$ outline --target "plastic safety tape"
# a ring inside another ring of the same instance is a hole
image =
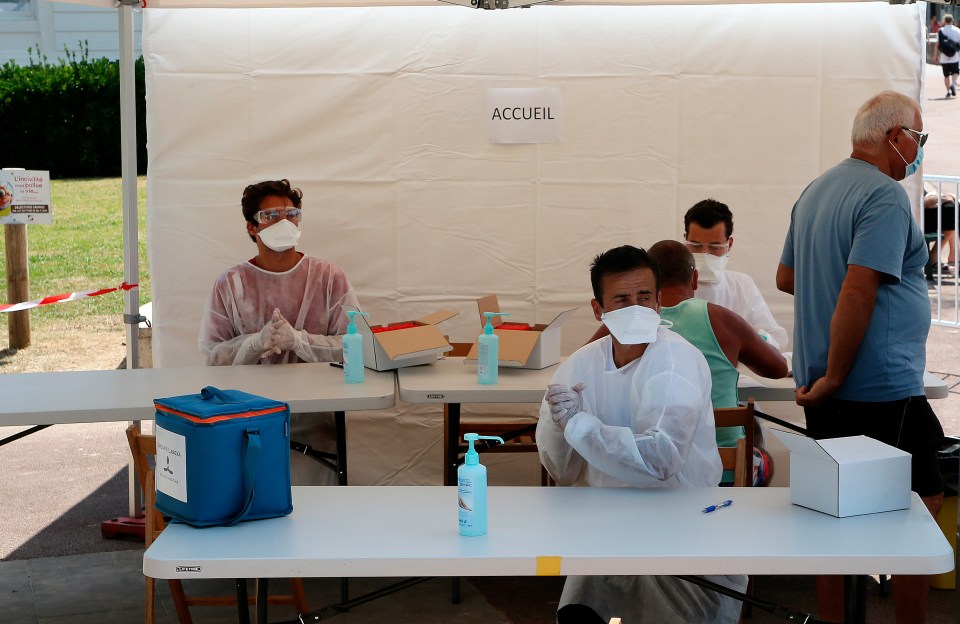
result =
[[[114,288],[107,288],[98,290],[77,292],[73,293],[49,296],[41,299],[31,301],[12,304],[0,304],[0,313],[7,313],[20,311],[40,306],[73,301],[94,297],[118,291],[119,290],[126,291],[138,288],[138,284],[131,284],[123,283],[119,286]]]

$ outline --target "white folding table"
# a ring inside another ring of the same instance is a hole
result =
[[[339,488],[293,487],[294,510],[291,516],[224,527],[198,529],[172,523],[144,554],[143,574],[156,578],[230,578],[455,576],[789,574],[937,574],[953,569],[953,550],[915,493],[910,509],[842,519],[790,504],[788,488],[678,488],[674,489],[489,487],[489,533],[479,538],[458,535],[456,487],[386,486]],[[730,497],[733,505],[705,515],[701,509]]]
[[[741,372],[738,388],[739,399],[743,401],[753,397],[756,401],[795,401],[796,381],[791,377],[779,379],[756,378],[752,375]],[[942,399],[948,397],[948,387],[945,381],[931,372],[924,371],[924,391],[928,399]]]
[[[482,385],[477,382],[477,366],[465,364],[462,357],[442,358],[433,364],[398,369],[398,384],[400,400],[412,403],[441,403],[446,405],[445,416],[445,429],[447,444],[444,450],[445,466],[444,485],[456,484],[456,473],[459,461],[458,447],[460,439],[460,408],[462,403],[540,403],[556,369],[556,365],[541,370],[499,367],[498,384]]]
[[[347,466],[345,424],[345,411],[387,408],[395,404],[395,376],[392,371],[384,372],[366,371],[365,383],[344,384],[342,370],[325,363],[313,364],[303,363],[272,366],[233,366],[129,369],[0,375],[0,426],[35,425],[33,429],[0,440],[0,446],[37,429],[54,424],[147,420],[154,417],[153,399],[196,393],[206,386],[240,390],[288,403],[293,413],[331,411],[335,413],[337,424],[337,471],[340,482],[346,484]]]

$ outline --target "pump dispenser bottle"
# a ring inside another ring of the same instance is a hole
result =
[[[347,311],[346,313],[349,317],[349,323],[347,329],[347,333],[343,339],[344,377],[345,383],[362,383],[364,379],[363,342],[363,335],[358,333],[354,320],[355,315],[362,315],[367,316],[367,314],[359,311]]]
[[[495,316],[509,317],[509,313],[483,312],[486,319],[482,334],[478,337],[478,384],[496,384],[498,380],[499,342],[499,337],[494,333],[491,318]]]
[[[474,433],[463,435],[469,446],[463,464],[458,469],[459,534],[465,536],[479,536],[487,534],[487,472],[486,467],[479,463],[479,455],[474,448],[474,443],[478,440],[483,439],[496,440],[504,444],[504,439],[497,436],[484,436]]]

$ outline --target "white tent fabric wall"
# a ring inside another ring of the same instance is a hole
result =
[[[302,250],[342,265],[375,323],[410,319],[442,307],[461,312],[441,326],[456,341],[473,340],[480,329],[475,297],[495,292],[513,320],[546,322],[568,307],[583,307],[563,328],[564,353],[577,349],[597,327],[589,308],[588,262],[597,252],[625,243],[647,246],[663,238],[681,238],[683,212],[698,200],[711,196],[730,204],[736,218],[736,246],[729,267],[753,274],[783,326],[791,328],[792,302],[774,289],[774,274],[793,201],[809,181],[849,153],[849,127],[855,111],[868,96],[889,87],[919,99],[922,87],[922,8],[878,3],[601,7],[538,7],[522,11],[475,11],[447,6],[357,9],[146,10],[143,24],[148,106],[148,242],[154,305],[153,350],[156,367],[200,364],[197,336],[201,312],[212,282],[221,271],[256,254],[244,228],[238,202],[244,185],[265,179],[288,178],[305,192]],[[563,141],[544,145],[493,145],[485,142],[483,102],[487,87],[560,87],[563,100]],[[417,409],[423,416],[398,421],[429,432],[430,440],[413,433],[403,457],[379,454],[383,464],[352,460],[351,483],[439,482],[439,455],[418,467],[425,447],[439,454],[437,409]],[[360,416],[350,419],[351,444],[384,445],[389,436],[368,437]]]

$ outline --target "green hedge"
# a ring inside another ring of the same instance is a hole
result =
[[[84,41],[79,54],[66,50],[67,58],[51,64],[44,56],[35,63],[30,49],[30,65],[20,66],[11,61],[0,67],[0,166],[51,171],[51,178],[115,177],[121,175],[119,62],[104,58],[91,60]],[[142,57],[136,61],[137,145],[138,173],[145,174],[147,166],[144,85],[144,66]]]

